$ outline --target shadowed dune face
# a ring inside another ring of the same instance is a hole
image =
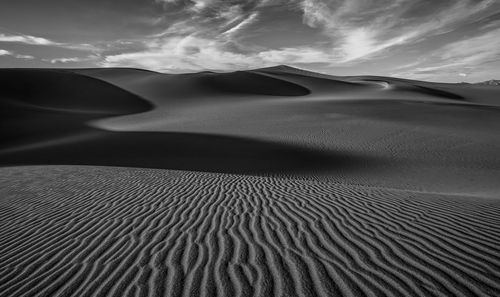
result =
[[[108,132],[89,129],[79,133],[80,137],[71,137],[39,142],[30,146],[21,147],[0,155],[0,162],[4,165],[45,164],[62,164],[116,166],[186,170],[240,174],[260,174],[314,172],[334,168],[340,171],[346,171],[366,166],[377,161],[373,158],[348,152],[321,151],[317,149],[255,139],[203,134],[158,132]]]
[[[219,92],[224,92],[247,95],[250,94],[280,96],[304,96],[310,94],[309,90],[301,85],[292,83],[285,80],[270,77],[257,73],[239,71],[232,73],[212,74],[206,75],[202,81],[202,84]]]
[[[146,101],[142,100],[136,96],[100,80],[66,71],[34,69],[0,69],[0,80],[2,84],[0,93],[1,103],[11,100],[15,104],[25,104],[39,109],[60,110],[68,112],[114,115],[139,112],[149,110],[152,106]]]
[[[325,95],[336,96],[340,95],[348,97],[353,96],[355,97],[368,91],[373,91],[378,88],[372,84],[366,84],[361,82],[342,80],[341,78],[304,71],[298,71],[295,69],[288,67],[283,67],[279,66],[275,67],[253,70],[252,72],[266,75],[270,77],[283,79],[308,88],[315,95]]]
[[[434,88],[422,86],[416,86],[409,85],[405,86],[399,86],[399,91],[412,92],[416,93],[417,94],[423,94],[428,95],[434,97],[446,98],[447,99],[461,100],[465,99],[463,97],[457,94],[450,92],[441,90]]]
[[[272,77],[286,79],[305,86],[312,90],[315,95],[322,94],[329,94],[333,96],[340,94],[346,98],[365,99],[369,97],[377,98],[381,95],[387,99],[414,99],[420,97],[431,97],[444,99],[461,100],[466,98],[450,89],[436,87],[436,84],[383,77],[340,77],[320,74],[286,67],[279,66],[255,70],[253,72],[266,74]],[[383,94],[377,94],[382,90]]]

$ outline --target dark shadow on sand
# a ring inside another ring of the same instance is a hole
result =
[[[61,165],[92,165],[171,169],[240,174],[295,173],[335,168],[342,169],[353,168],[363,162],[363,158],[357,158],[350,154],[326,152],[294,145],[244,138],[215,135],[185,133],[145,132],[109,132],[89,129],[83,133],[81,139],[74,136],[68,136],[68,141],[62,138],[56,141],[46,140],[47,145],[16,150],[15,148],[6,153],[0,153],[0,165],[6,166],[13,165],[38,165],[42,164]]]

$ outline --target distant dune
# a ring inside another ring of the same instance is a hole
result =
[[[225,73],[164,74],[138,69],[0,69],[0,134],[0,296],[500,296],[500,87],[487,85],[433,83],[386,77],[366,76],[337,77],[305,71],[286,66]]]
[[[489,80],[487,81],[483,81],[485,82],[476,83],[479,85],[483,85],[496,86],[500,86],[500,80]]]

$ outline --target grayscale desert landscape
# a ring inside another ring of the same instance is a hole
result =
[[[0,223],[0,291],[2,296],[493,296],[500,294],[500,104],[498,86],[431,83],[375,76],[339,77],[322,75],[285,66],[276,67],[227,73],[164,74],[136,69],[9,69],[0,71],[2,85],[1,103],[3,143],[0,152]]]
[[[0,1],[0,297],[383,297],[429,296],[500,297],[500,1],[494,0],[89,0]]]

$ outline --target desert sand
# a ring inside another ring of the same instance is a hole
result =
[[[375,76],[336,77],[283,66],[227,73],[164,74],[138,69],[0,69],[0,134],[0,296],[500,296],[500,87],[492,85],[445,84]]]

